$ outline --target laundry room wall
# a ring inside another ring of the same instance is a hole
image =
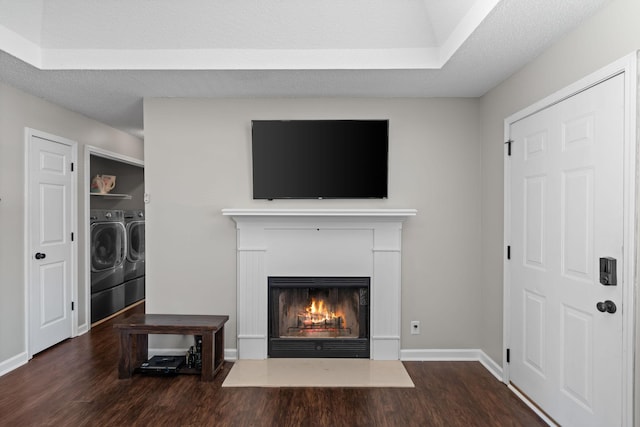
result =
[[[83,183],[84,169],[83,161],[85,145],[91,145],[139,159],[143,159],[143,141],[138,138],[4,84],[0,83],[0,293],[0,375],[26,362],[27,356],[25,268],[25,193],[25,126],[76,141],[78,145],[78,254],[78,298],[81,302],[86,297],[84,277],[85,256],[82,252],[86,237],[84,233],[88,221],[84,212],[85,200],[88,195],[88,183]],[[84,329],[88,327],[84,304],[78,304],[78,326]]]
[[[99,175],[111,175],[116,177],[116,185],[110,193],[117,194],[125,194],[132,197],[123,198],[113,197],[91,196],[90,205],[90,209],[118,209],[123,210],[144,209],[144,167],[132,165],[96,155],[90,155],[90,178]]]

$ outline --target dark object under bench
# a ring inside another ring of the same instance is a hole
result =
[[[216,373],[222,368],[224,361],[224,325],[228,320],[230,316],[222,315],[186,315],[164,314],[135,314],[114,325],[120,334],[120,354],[118,366],[118,375],[120,379],[130,378],[132,374],[148,358],[148,334],[155,334],[198,335],[202,336],[202,369],[188,368],[181,369],[179,373],[194,374],[201,374],[201,381],[212,381]]]

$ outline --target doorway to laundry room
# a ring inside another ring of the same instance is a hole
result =
[[[145,294],[145,225],[144,192],[144,164],[140,161],[93,148],[88,154],[87,185],[89,192],[88,214],[89,226],[87,256],[90,288],[87,292],[89,301],[88,306],[91,324],[103,321],[144,300]]]

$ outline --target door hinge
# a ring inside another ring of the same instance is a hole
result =
[[[509,246],[507,246],[507,259],[510,260],[511,258],[511,247]]]
[[[508,347],[506,350],[506,362],[509,363],[510,363],[510,350]]]
[[[504,143],[506,144],[508,149],[507,154],[509,156],[511,156],[511,151],[512,143],[513,141],[511,140],[509,140]]]
[[[75,309],[75,304],[73,300],[71,303],[71,310],[74,311]]]
[[[71,172],[74,172],[74,164],[72,161],[71,166]]]
[[[71,232],[71,240],[73,243],[74,239],[74,234],[75,233]]]

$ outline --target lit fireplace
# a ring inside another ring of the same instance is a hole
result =
[[[364,277],[269,277],[269,342],[268,351],[269,357],[334,357],[369,358],[369,294],[370,278]]]
[[[310,302],[304,309],[298,313],[296,325],[287,327],[287,334],[280,337],[332,337],[330,338],[353,336],[351,327],[346,326],[345,315],[340,311],[334,311],[328,308],[329,304],[323,299],[317,299],[310,296]]]

